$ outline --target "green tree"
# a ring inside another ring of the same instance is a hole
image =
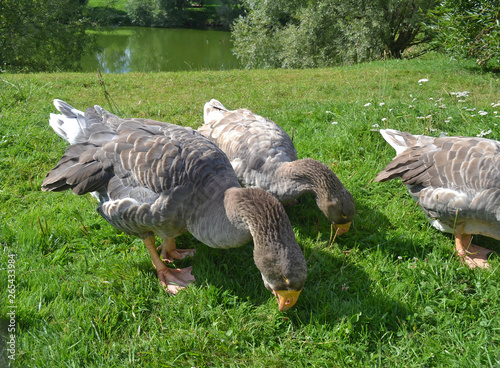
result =
[[[427,10],[434,7],[436,0],[378,0],[374,1],[354,0],[349,1],[333,0],[302,0],[291,2],[287,1],[245,0],[245,5],[248,10],[248,15],[237,20],[233,28],[233,36],[235,43],[235,55],[248,67],[314,67],[356,62],[374,59],[385,53],[400,58],[403,52],[410,47],[429,40],[430,33],[422,26],[427,18]]]
[[[216,12],[218,21],[224,28],[229,29],[232,25],[235,19],[244,14],[243,0],[218,0],[215,2],[217,5]]]
[[[437,21],[435,44],[439,48],[452,54],[459,59],[474,59],[481,67],[500,70],[500,1],[496,0],[445,0],[434,11]]]
[[[3,70],[12,71],[42,71],[75,70],[79,68],[81,57],[92,44],[90,36],[85,33],[88,23],[84,15],[86,0],[77,1],[69,0],[0,0],[0,66]]]
[[[186,21],[187,17],[185,9],[190,4],[185,0],[129,0],[127,4],[127,13],[131,19],[132,23],[139,26],[168,27],[182,27]]]

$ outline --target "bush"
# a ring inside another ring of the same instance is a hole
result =
[[[187,18],[184,9],[187,4],[186,0],[129,0],[127,4],[127,13],[134,25],[150,27],[178,27],[183,26]]]
[[[22,0],[3,0],[0,15],[0,68],[9,71],[42,71],[75,70],[79,68],[82,55],[93,45],[91,37],[85,34],[85,30],[90,24],[84,15],[86,1],[58,0],[40,0],[36,1]]]
[[[427,17],[427,10],[434,7],[435,0],[397,0],[368,2],[361,0],[346,1],[336,0],[297,1],[293,2],[283,1],[245,0],[245,5],[248,10],[248,15],[237,20],[233,28],[233,36],[235,43],[235,54],[246,67],[318,67],[372,60],[384,54],[400,57],[405,50],[414,45],[429,40],[429,35],[422,26]]]
[[[481,67],[492,69],[500,69],[500,23],[499,19],[500,5],[498,0],[469,1],[467,0],[446,0],[434,11],[437,21],[436,36],[435,45],[439,48],[448,52],[460,59],[474,59]]]

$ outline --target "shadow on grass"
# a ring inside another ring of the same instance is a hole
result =
[[[397,332],[404,321],[414,320],[413,313],[405,303],[390,297],[380,289],[380,285],[374,285],[374,281],[366,271],[367,262],[359,262],[359,258],[373,247],[376,252],[377,238],[363,242],[373,234],[373,228],[367,228],[362,220],[349,233],[335,241],[332,248],[317,246],[312,248],[309,243],[313,239],[318,239],[323,244],[328,244],[330,233],[330,223],[319,213],[313,197],[300,198],[297,205],[287,207],[287,211],[296,232],[300,233],[299,244],[303,247],[308,265],[308,279],[297,305],[289,311],[283,313],[284,318],[289,318],[297,325],[321,324],[331,330],[343,326],[354,333],[372,333],[379,334],[383,331]],[[176,267],[193,266],[193,273],[197,280],[196,285],[200,287],[211,286],[221,290],[228,291],[242,301],[247,301],[256,307],[270,303],[276,308],[273,295],[264,287],[261,276],[253,261],[253,244],[247,244],[239,248],[223,250],[213,249],[200,243],[187,234],[178,238],[179,248],[195,246],[197,252],[193,259],[177,263]],[[378,219],[376,223],[381,226],[390,226],[389,222],[383,215],[359,205],[360,213],[369,212]],[[409,256],[416,254],[413,250],[416,246],[410,239],[398,244]],[[156,273],[147,262],[139,266],[152,277],[156,277]],[[390,266],[380,272],[386,272],[385,278],[393,278]],[[384,250],[382,257],[387,259],[389,250]]]

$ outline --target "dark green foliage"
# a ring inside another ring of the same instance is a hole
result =
[[[127,4],[127,14],[131,20],[132,24],[137,25],[143,26],[152,25],[154,20],[154,13],[156,1],[152,0],[130,0]]]
[[[475,1],[465,0],[453,1],[447,0],[433,12],[437,19],[437,24],[435,45],[440,48],[449,52],[459,59],[463,58],[476,60],[477,64],[485,68],[496,69],[500,69],[500,2],[497,0],[489,0]]]
[[[220,4],[217,8],[217,12],[218,22],[225,28],[229,29],[232,25],[235,19],[244,14],[243,0],[220,0]]]
[[[246,17],[238,19],[233,29],[236,56],[248,67],[286,67],[297,68],[326,66],[372,60],[385,54],[400,58],[405,50],[412,46],[428,40],[428,36],[422,31],[422,23],[426,18],[426,11],[434,6],[435,0],[399,0],[370,2],[357,0],[347,2],[338,0],[297,1],[290,4],[286,1],[273,2],[257,0],[245,0],[245,6],[250,10]]]
[[[58,0],[40,0],[36,1],[20,0],[1,0],[0,7],[0,68],[10,71],[44,71],[73,70],[78,69],[80,58],[91,44],[91,37],[85,34],[88,23],[84,13],[86,1]]]
[[[204,27],[208,26],[221,27],[228,29],[236,17],[243,13],[242,0],[220,0],[191,2],[184,0],[129,0],[127,4],[127,13],[134,25],[142,26],[165,27]]]

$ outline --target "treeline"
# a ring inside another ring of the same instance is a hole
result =
[[[132,24],[137,26],[158,27],[189,27],[193,28],[204,27],[215,27],[229,30],[235,19],[244,13],[242,0],[201,0],[197,1],[179,0],[128,0],[126,10],[128,16]]]
[[[499,20],[500,0],[376,0],[372,1],[356,0],[305,0],[291,1],[243,0],[248,15],[237,19],[232,29],[235,46],[235,54],[246,67],[289,68],[322,67],[368,61],[383,57],[417,56],[430,50],[448,52],[458,59],[468,58],[473,59],[484,68],[500,69],[500,24]]]
[[[84,15],[87,5],[87,0],[0,0],[0,68],[4,71],[27,71],[34,72],[39,71],[72,70],[78,69],[81,57],[91,46],[90,38],[85,31],[89,25]]]
[[[230,29],[234,40],[234,53],[246,68],[302,68],[323,67],[369,61],[384,57],[413,57],[432,50],[449,53],[458,59],[472,59],[484,69],[500,71],[500,0],[375,0],[370,2],[362,0],[191,0],[127,0],[125,13],[113,12],[113,8],[90,8],[87,0],[0,0],[0,68],[5,71],[40,71],[77,70],[80,57],[95,45],[86,30],[104,24],[128,24],[159,27],[188,27],[215,26]]]

